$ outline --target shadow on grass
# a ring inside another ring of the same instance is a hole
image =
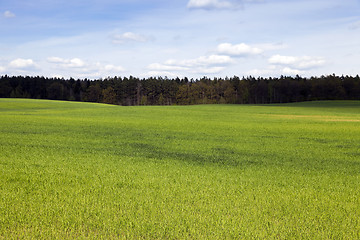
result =
[[[198,165],[212,164],[235,167],[263,166],[265,163],[259,159],[265,157],[260,154],[244,152],[239,152],[232,149],[225,148],[219,147],[213,148],[208,152],[193,152],[171,151],[166,150],[154,145],[150,144],[138,143],[134,142],[124,144],[124,147],[128,149],[128,150],[121,153],[127,153],[132,152],[131,156],[139,156],[150,159],[155,159],[159,160],[166,159],[173,159],[179,161],[192,163]]]

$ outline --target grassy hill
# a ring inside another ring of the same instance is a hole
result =
[[[155,239],[159,238],[182,239],[266,238],[271,239],[360,239],[360,101],[333,101],[270,105],[219,105],[126,107],[98,104],[39,100],[0,99],[0,239],[72,239],[76,238],[85,239],[103,238],[108,239]]]

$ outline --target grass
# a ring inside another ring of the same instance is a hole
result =
[[[349,101],[314,102],[274,105],[223,105],[126,107],[97,104],[38,100],[0,99],[0,239],[222,239],[360,239],[360,101]]]

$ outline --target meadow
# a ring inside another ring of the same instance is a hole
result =
[[[265,105],[206,105],[184,106],[140,106],[126,107],[101,104],[21,99],[0,99],[0,239],[360,239],[360,101],[329,101]]]

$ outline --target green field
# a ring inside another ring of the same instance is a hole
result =
[[[0,239],[216,239],[360,239],[360,101],[311,102],[276,105],[221,105],[124,107],[98,104],[38,100],[0,99]]]

